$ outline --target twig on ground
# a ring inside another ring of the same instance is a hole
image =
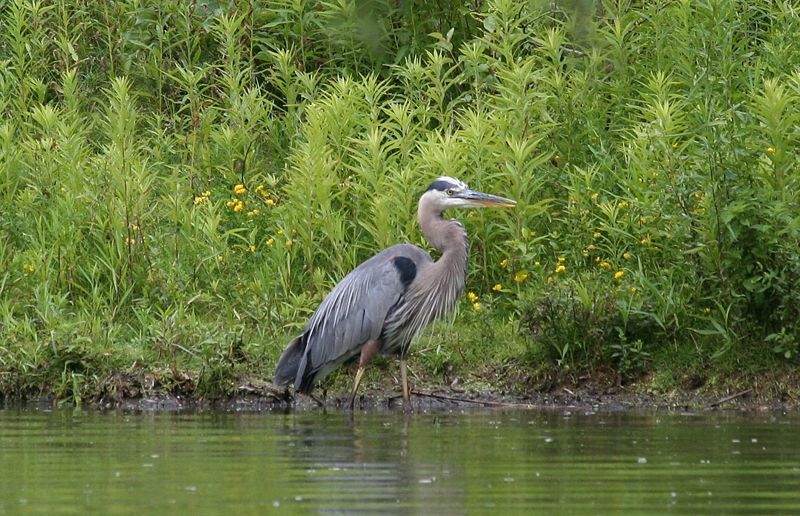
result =
[[[724,397],[708,405],[708,407],[715,407],[735,399],[746,395],[750,393],[753,389],[748,389],[743,391]]]
[[[432,398],[440,400],[461,403],[468,403],[475,404],[487,407],[523,408],[531,409],[538,408],[536,405],[524,403],[520,403],[500,402],[484,400],[474,400],[431,393],[427,393],[411,389],[410,394],[418,396]]]

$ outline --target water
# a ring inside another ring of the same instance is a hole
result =
[[[400,513],[453,514],[498,512],[581,513],[633,512],[638,513],[753,513],[776,512],[800,514],[800,416],[780,414],[656,414],[507,411],[430,412],[407,415],[400,412],[312,413],[131,413],[84,411],[0,411],[0,513],[245,513]]]

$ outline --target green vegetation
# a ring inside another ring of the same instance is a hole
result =
[[[402,240],[424,245],[414,218],[416,197],[435,176],[461,177],[476,188],[519,200],[518,210],[459,213],[472,239],[468,290],[452,326],[439,326],[417,341],[411,365],[435,377],[504,366],[549,375],[605,370],[625,381],[653,372],[660,387],[679,385],[689,374],[709,379],[795,367],[800,353],[800,222],[798,164],[800,80],[800,10],[790,1],[526,2],[506,0],[430,2],[288,0],[255,2],[0,0],[0,393],[17,397],[51,391],[64,400],[113,393],[120,375],[196,395],[224,395],[249,378],[269,379],[280,351],[335,282],[374,251]]]

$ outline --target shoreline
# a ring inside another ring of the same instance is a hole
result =
[[[496,410],[556,410],[600,412],[672,411],[698,413],[733,410],[747,412],[800,411],[800,402],[794,398],[784,399],[748,387],[738,391],[713,393],[693,391],[675,391],[665,394],[638,391],[639,386],[604,388],[559,386],[546,393],[518,394],[469,389],[455,390],[440,386],[436,388],[411,389],[411,407],[413,412],[430,410],[467,409]],[[121,395],[117,396],[105,395],[85,400],[78,404],[58,399],[51,393],[25,399],[10,399],[0,396],[0,409],[35,408],[42,410],[70,407],[91,410],[110,410],[160,412],[202,411],[247,412],[302,412],[348,411],[349,396],[336,393],[325,397],[293,396],[267,384],[256,386],[246,384],[239,387],[234,394],[215,398],[173,393],[157,389],[134,396]],[[373,387],[366,390],[356,398],[354,412],[384,410],[403,411],[402,397],[399,390],[393,388]]]

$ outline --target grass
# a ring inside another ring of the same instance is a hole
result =
[[[268,378],[283,347],[337,280],[378,249],[402,240],[425,245],[413,218],[417,196],[432,179],[443,174],[459,176],[477,188],[519,200],[516,211],[460,213],[472,240],[468,290],[453,323],[419,338],[414,359],[423,375],[480,370],[511,361],[534,374],[578,375],[586,371],[609,370],[626,382],[657,371],[660,379],[696,374],[723,379],[733,372],[792,371],[800,354],[800,225],[798,199],[800,56],[793,38],[800,28],[800,11],[790,2],[515,2],[323,2],[296,0],[262,3],[122,2],[86,5],[70,1],[0,0],[0,393],[14,397],[49,393],[76,403],[108,390],[114,374],[138,375],[197,396],[225,395],[248,378]]]

